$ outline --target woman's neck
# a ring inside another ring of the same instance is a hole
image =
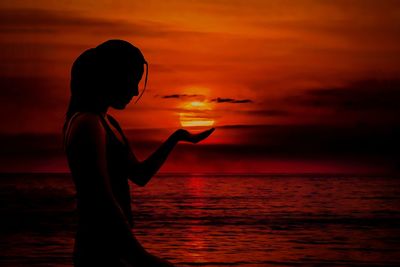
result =
[[[106,117],[108,109],[108,106],[103,108],[99,111],[100,113],[103,117]]]

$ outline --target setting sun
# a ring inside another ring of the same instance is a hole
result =
[[[212,109],[210,104],[205,102],[197,101],[193,101],[183,105],[182,112],[179,113],[180,117],[180,123],[182,127],[208,127],[214,125],[215,121],[211,114]]]

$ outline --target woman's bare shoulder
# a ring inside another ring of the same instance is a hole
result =
[[[90,112],[81,112],[71,123],[68,136],[68,143],[78,140],[101,139],[105,135],[105,130],[102,124],[101,120],[100,115]]]

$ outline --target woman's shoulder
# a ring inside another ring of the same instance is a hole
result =
[[[78,128],[76,127],[82,128],[82,127],[90,129],[93,128],[97,128],[102,125],[102,115],[98,113],[90,112],[77,112],[71,117],[70,122],[70,127],[73,128]]]
[[[66,131],[66,142],[67,144],[71,142],[71,140],[80,139],[87,139],[98,138],[104,135],[105,131],[102,122],[101,115],[93,112],[80,112],[74,114],[71,118]]]

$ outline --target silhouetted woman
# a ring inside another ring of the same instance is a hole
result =
[[[210,135],[213,129],[197,134],[191,134],[185,130],[180,129],[175,132],[148,158],[142,162],[138,161],[131,150],[128,141],[116,120],[107,113],[108,108],[124,109],[134,96],[138,96],[138,86],[146,65],[146,78],[145,87],[147,80],[147,63],[139,49],[124,40],[109,40],[92,49],[88,49],[77,58],[72,67],[71,74],[71,96],[63,131],[65,150],[77,193],[77,206],[79,218],[73,257],[75,266],[107,266],[111,267],[128,266],[173,266],[172,264],[149,253],[144,249],[131,232],[132,220],[131,202],[128,179],[140,186],[145,186],[162,165],[173,148],[180,141],[196,143]]]

